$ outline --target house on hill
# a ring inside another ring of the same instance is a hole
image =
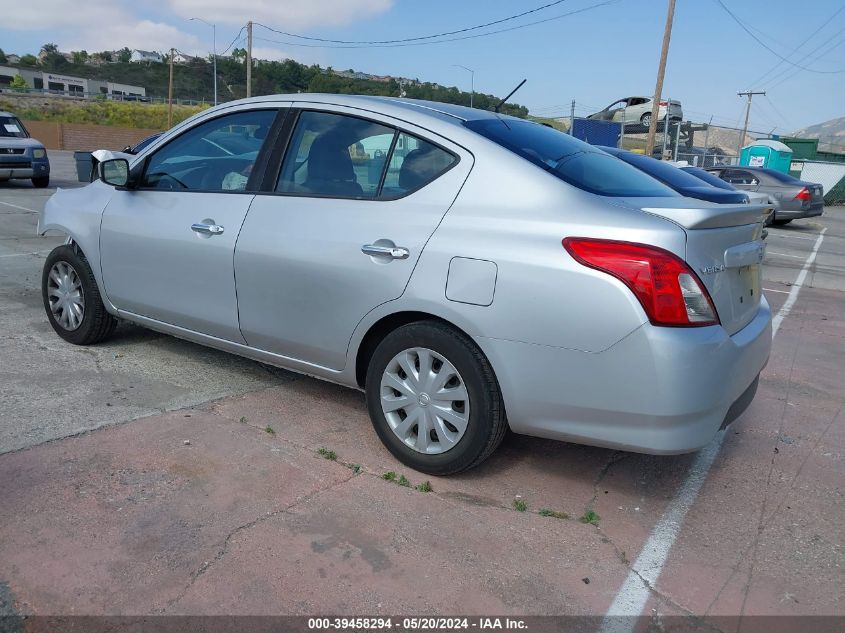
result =
[[[145,51],[136,49],[131,52],[130,62],[136,63],[147,62],[154,62],[159,63],[163,62],[161,54],[155,52]]]

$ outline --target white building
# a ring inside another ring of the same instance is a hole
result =
[[[145,51],[136,49],[131,52],[130,62],[138,63],[143,62],[153,62],[160,63],[163,61],[161,56],[158,52]]]

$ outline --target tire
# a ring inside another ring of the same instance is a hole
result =
[[[433,475],[450,475],[475,467],[489,457],[502,441],[508,427],[504,405],[496,377],[488,360],[471,339],[443,323],[432,321],[421,321],[402,326],[386,336],[377,347],[369,363],[366,380],[367,407],[376,433],[391,453],[404,464],[419,471]],[[428,385],[403,371],[402,365],[416,371],[431,358],[432,380],[444,380],[451,375],[440,390],[434,385]],[[418,423],[408,428],[403,424],[411,415],[413,420],[421,419],[430,431],[420,438]],[[465,398],[437,398],[445,390],[465,394]],[[408,401],[407,409],[390,404],[392,399]],[[404,393],[392,387],[398,377],[402,382]],[[453,424],[463,418],[464,430]]]
[[[114,330],[117,320],[106,311],[94,276],[90,266],[83,254],[70,245],[63,245],[54,249],[48,256],[45,262],[42,274],[42,298],[49,322],[58,335],[65,340],[76,345],[89,345],[97,343],[108,337]],[[74,308],[72,304],[81,307],[81,311]]]
[[[49,176],[45,176],[41,177],[31,178],[32,183],[35,188],[46,188],[49,184],[49,180],[50,180]]]
[[[646,113],[641,116],[640,121],[641,125],[645,127],[649,127],[650,125],[651,115],[650,113]]]
[[[793,219],[772,219],[772,224],[776,226],[782,226],[788,224],[793,221],[791,220]]]

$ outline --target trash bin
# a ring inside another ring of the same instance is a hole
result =
[[[74,151],[74,159],[76,163],[76,166],[78,181],[83,182],[92,182],[95,176],[94,171],[94,162],[93,157],[90,151]]]
[[[761,139],[742,148],[739,164],[752,167],[765,167],[785,173],[789,172],[793,152],[791,148],[785,144],[779,141],[767,139]]]

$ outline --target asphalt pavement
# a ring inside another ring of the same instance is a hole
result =
[[[247,614],[590,615],[593,631],[605,613],[644,614],[643,627],[677,616],[688,630],[741,630],[737,615],[844,615],[845,423],[842,376],[845,371],[845,207],[827,208],[824,216],[769,229],[763,289],[779,320],[771,358],[752,406],[709,448],[697,454],[671,457],[647,456],[510,435],[488,463],[451,479],[427,477],[398,464],[375,438],[360,393],[123,324],[108,342],[89,348],[75,348],[55,336],[44,316],[39,287],[43,259],[62,238],[35,236],[36,215],[56,186],[78,186],[70,153],[52,152],[52,188],[40,191],[23,182],[0,185],[0,611],[36,614]],[[408,487],[383,478],[388,471],[407,478]],[[414,489],[428,480],[431,492]]]

